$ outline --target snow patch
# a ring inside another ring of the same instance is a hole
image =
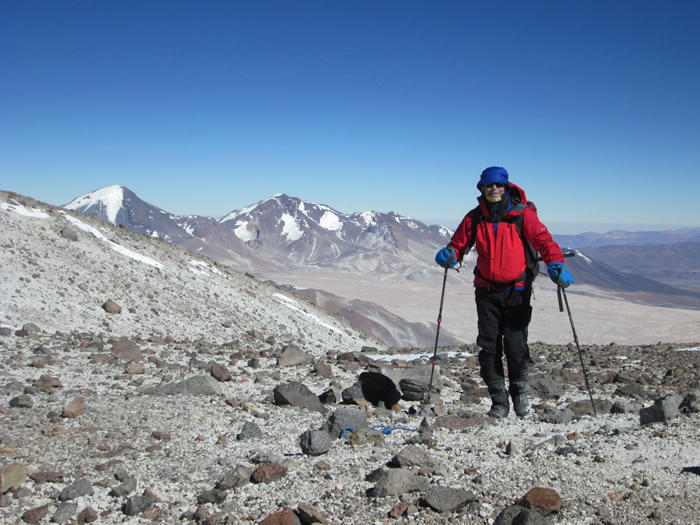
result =
[[[313,320],[322,326],[327,328],[332,331],[342,334],[343,332],[332,326],[328,324],[321,321],[318,317],[308,313],[303,310],[300,304],[296,301],[282,294],[273,294],[273,296],[279,300],[281,304]]]
[[[342,229],[343,225],[339,218],[335,213],[329,211],[325,211],[319,222],[320,226],[330,231],[338,231]]]
[[[428,359],[432,358],[432,353],[424,353],[422,354],[394,354],[388,355],[384,354],[380,355],[368,355],[366,356],[376,361],[392,362],[396,360],[409,362],[421,359]],[[476,355],[466,352],[444,352],[437,355],[442,356],[446,355],[448,358],[463,357],[470,357]]]
[[[241,241],[246,242],[251,241],[255,239],[255,235],[248,230],[248,221],[240,221],[236,224],[236,228],[234,229],[234,233]]]
[[[281,220],[284,224],[282,232],[282,235],[286,235],[290,241],[295,241],[302,237],[303,233],[299,227],[297,220],[288,213],[284,213]]]
[[[105,242],[114,250],[121,254],[138,261],[155,267],[159,269],[164,269],[164,265],[151,258],[138,253],[115,243],[107,239],[98,229],[88,225],[76,218],[69,215],[64,212],[62,212],[67,221],[84,231],[91,233],[97,238]]]
[[[49,218],[49,215],[44,212],[40,209],[28,209],[23,206],[19,204],[11,204],[4,202],[0,202],[0,208],[5,210],[12,211],[20,215],[36,218]]]
[[[374,212],[370,211],[367,211],[362,213],[361,212],[360,216],[366,224],[368,226],[376,225],[377,224],[375,218],[376,217]]]
[[[696,352],[700,351],[700,347],[693,347],[691,348],[676,349],[673,351],[680,352]]]
[[[123,204],[123,187],[116,185],[103,188],[84,195],[75,199],[65,206],[66,209],[75,210],[82,208],[86,209],[94,206],[98,206],[104,209],[108,222],[116,225],[116,217]]]

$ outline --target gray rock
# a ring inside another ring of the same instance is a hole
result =
[[[320,401],[325,405],[334,405],[338,403],[342,398],[341,390],[334,386],[331,386],[329,389],[318,396]]]
[[[93,494],[93,488],[91,483],[85,479],[80,479],[62,490],[58,498],[60,502],[73,500],[79,497]]]
[[[555,407],[547,407],[543,410],[538,412],[538,417],[539,421],[552,424],[568,424],[574,419],[575,415],[572,411],[567,408],[559,410]]]
[[[275,404],[280,405],[290,405],[303,408],[323,414],[327,413],[327,408],[322,404],[317,395],[300,382],[292,382],[281,385],[278,385],[273,391],[273,399]]]
[[[551,522],[536,512],[516,505],[512,505],[507,507],[498,515],[493,524],[494,525],[549,525]]]
[[[471,502],[476,500],[477,496],[473,492],[465,490],[440,486],[436,486],[429,490],[422,502],[425,506],[429,507],[437,512],[454,512]]]
[[[34,323],[29,322],[31,323],[27,323],[23,324],[22,329],[30,333],[37,333],[41,332],[41,330],[39,326]]]
[[[573,412],[576,416],[591,415],[595,415],[590,400],[587,399],[575,402],[568,405],[567,408]],[[603,399],[594,399],[594,401],[597,414],[609,414],[613,404],[611,401]]]
[[[197,500],[198,504],[202,505],[208,503],[219,504],[223,503],[226,499],[228,494],[226,491],[218,489],[212,489],[201,494],[197,496]]]
[[[394,496],[417,491],[423,492],[427,490],[429,486],[429,482],[427,478],[413,474],[411,471],[404,469],[391,469],[384,472],[374,488],[374,496],[381,497]]]
[[[679,407],[680,412],[685,413],[700,413],[700,391],[695,391],[687,394],[684,398]]]
[[[263,438],[263,432],[257,424],[253,422],[246,422],[243,426],[242,430],[236,437],[237,440],[241,441],[245,440]]]
[[[149,508],[153,506],[154,502],[149,496],[141,495],[142,496],[136,495],[138,496],[132,496],[127,500],[122,509],[124,514],[128,516],[136,516],[140,514]]]
[[[218,382],[232,381],[233,378],[229,370],[225,366],[218,363],[212,360],[210,371],[211,376],[215,378]]]
[[[427,454],[422,447],[415,445],[408,445],[392,458],[391,464],[395,466],[405,468],[409,467],[430,468],[434,468],[438,466],[439,462],[434,458]]]
[[[107,313],[112,314],[120,314],[122,309],[120,305],[119,305],[111,299],[109,299],[103,303],[102,307]]]
[[[110,494],[115,497],[125,497],[136,490],[137,486],[137,480],[132,477],[130,478],[126,478],[122,483],[111,489]]]
[[[312,363],[314,359],[312,355],[303,351],[293,344],[284,347],[282,352],[278,358],[277,363],[278,366],[286,367]]]
[[[408,368],[394,368],[387,366],[372,364],[368,364],[367,367],[368,372],[374,372],[379,373],[391,379],[396,387],[400,388],[401,381],[405,379],[428,385],[430,381],[433,365],[421,365]],[[440,371],[440,367],[436,365],[433,376],[433,392],[440,393],[443,387],[442,378]]]
[[[77,515],[78,509],[77,504],[70,502],[63,502],[58,508],[52,517],[50,521],[60,524],[64,524],[71,523],[73,516]]]
[[[409,378],[405,378],[399,381],[399,387],[405,400],[414,401],[420,401],[431,390],[430,387],[429,381],[425,381]],[[429,402],[429,404],[436,404],[435,400]],[[433,392],[437,389],[433,388]]]
[[[26,408],[31,408],[34,403],[32,396],[24,394],[23,395],[17,396],[11,399],[9,403],[9,407]]]
[[[369,428],[366,413],[358,409],[342,407],[333,412],[320,428],[321,431],[327,432],[332,439],[337,439],[341,437],[344,429],[349,427],[354,429]]]
[[[318,456],[327,453],[331,447],[331,440],[328,432],[307,430],[300,437],[300,446],[303,454],[314,456]]]
[[[159,395],[201,395],[218,396],[222,392],[220,383],[210,376],[200,375],[190,377],[182,381],[175,383],[170,383],[148,388],[144,390],[144,394]]]
[[[66,239],[74,242],[78,240],[78,236],[76,232],[73,230],[67,227],[63,227],[60,231],[61,236]]]
[[[543,399],[559,399],[563,394],[563,385],[548,375],[539,375],[530,378],[528,385],[531,391],[537,396]]]
[[[144,357],[138,345],[134,342],[126,339],[122,339],[113,344],[112,349],[112,354],[119,360],[129,362],[137,362],[144,361]]]
[[[243,486],[249,483],[253,471],[243,465],[239,465],[232,469],[226,472],[215,487],[221,490],[229,490],[234,488]]]
[[[651,407],[643,408],[639,411],[641,425],[645,425],[660,422],[669,421],[680,416],[679,406],[681,401],[679,396],[676,394],[670,394],[659,399]]]

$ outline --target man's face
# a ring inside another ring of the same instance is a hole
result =
[[[502,183],[489,183],[489,184],[483,184],[485,196],[492,202],[497,202],[501,200],[505,192],[505,185]]]

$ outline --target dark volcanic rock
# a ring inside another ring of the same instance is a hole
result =
[[[494,525],[549,525],[551,522],[538,513],[523,507],[516,505],[512,505],[507,507],[498,515],[493,524]]]
[[[538,375],[529,379],[528,385],[534,394],[543,399],[558,399],[562,396],[563,392],[562,384],[548,375]]]
[[[331,439],[328,432],[307,430],[300,437],[300,446],[303,454],[314,456],[318,456],[327,453],[331,447]]]
[[[322,426],[320,430],[328,433],[332,439],[337,439],[341,437],[345,428],[359,429],[362,428],[369,428],[366,413],[358,409],[342,407],[333,412]]]
[[[259,426],[253,422],[246,422],[242,428],[241,432],[236,436],[237,440],[241,441],[245,440],[263,438],[263,433]]]
[[[151,497],[144,495],[137,495],[129,498],[124,505],[122,510],[125,515],[130,516],[136,516],[142,513],[147,509],[153,506],[154,502]]]
[[[391,379],[379,373],[373,372],[362,372],[356,383],[342,392],[342,398],[344,403],[351,403],[355,399],[365,400],[377,406],[391,407],[401,399],[401,393]]]
[[[250,482],[253,471],[247,467],[239,465],[236,467],[226,472],[215,487],[221,490],[229,490],[233,488],[244,486]]]
[[[281,385],[278,385],[273,391],[273,395],[274,403],[278,405],[290,405],[305,408],[309,410],[318,412],[322,414],[326,414],[328,410],[321,402],[317,395],[300,382],[292,382]]]
[[[58,497],[59,501],[66,501],[73,500],[79,497],[93,494],[93,488],[91,483],[85,479],[80,479],[62,490]]]
[[[668,421],[680,416],[679,407],[681,400],[677,394],[670,394],[658,400],[651,407],[643,408],[639,411],[641,425],[645,425],[660,422]]]

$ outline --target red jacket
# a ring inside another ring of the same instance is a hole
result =
[[[476,239],[474,245],[478,256],[474,282],[475,286],[490,286],[497,289],[506,289],[515,282],[517,286],[528,286],[532,281],[517,281],[524,274],[526,267],[525,247],[515,224],[508,222],[491,223],[481,220],[476,227]],[[524,205],[527,201],[524,190],[511,183],[509,192],[510,210],[501,217],[511,218],[519,214],[523,214],[522,227],[523,235],[541,255],[547,265],[553,262],[565,262],[560,248],[551,235],[545,225],[541,223],[535,211]],[[472,244],[473,230],[472,220],[477,209],[476,207],[466,215],[452,237],[448,247],[454,248],[459,262],[464,257],[466,248]],[[484,196],[478,198],[481,213],[483,218],[493,217]],[[501,287],[493,283],[504,283]]]

